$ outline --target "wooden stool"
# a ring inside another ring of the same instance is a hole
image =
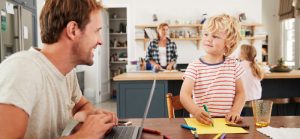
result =
[[[289,98],[275,98],[273,99],[269,99],[267,100],[272,100],[273,102],[273,104],[288,104],[289,102]]]
[[[300,97],[293,97],[295,98],[291,98],[291,102],[293,102],[295,106],[295,110],[294,114],[295,116],[299,116],[300,114]]]
[[[275,98],[271,99],[266,99],[269,100],[273,101],[272,115],[275,116],[284,116],[289,115],[290,110],[287,109],[290,108],[286,105],[289,103],[289,98]]]
[[[300,97],[293,97],[295,98],[291,98],[291,102],[300,103]]]

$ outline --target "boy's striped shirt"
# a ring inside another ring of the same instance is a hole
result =
[[[244,71],[239,62],[234,59],[226,57],[222,62],[215,64],[209,64],[200,59],[196,60],[192,63],[190,63],[183,77],[185,78],[189,78],[195,81],[193,92],[193,99],[196,104],[201,108],[203,104],[207,105],[212,116],[224,116],[230,111],[234,101],[236,85],[236,80],[240,79],[241,76]]]

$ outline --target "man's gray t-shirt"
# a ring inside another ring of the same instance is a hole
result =
[[[25,138],[32,139],[50,139],[59,137],[72,115],[72,110],[75,104],[79,101],[82,96],[78,83],[75,70],[73,70],[65,76],[40,52],[32,47],[30,50],[17,53],[10,57],[0,64],[0,103],[11,104],[24,110],[29,116],[28,126],[26,131]]]

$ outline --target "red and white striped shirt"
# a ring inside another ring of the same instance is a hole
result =
[[[206,63],[200,59],[193,62],[189,64],[185,73],[184,74],[183,78],[189,78],[195,81],[193,92],[193,100],[199,107],[203,107],[203,103],[207,105],[211,115],[214,116],[225,116],[231,110],[233,103],[235,95],[236,87],[236,82],[241,76],[244,71],[240,64],[237,60],[230,58],[226,57],[222,62],[215,64],[210,64]]]

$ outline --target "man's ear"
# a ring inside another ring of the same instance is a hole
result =
[[[66,33],[67,37],[71,40],[75,40],[78,34],[78,30],[79,32],[80,30],[77,23],[75,21],[72,21],[68,22],[68,23],[66,27]]]

